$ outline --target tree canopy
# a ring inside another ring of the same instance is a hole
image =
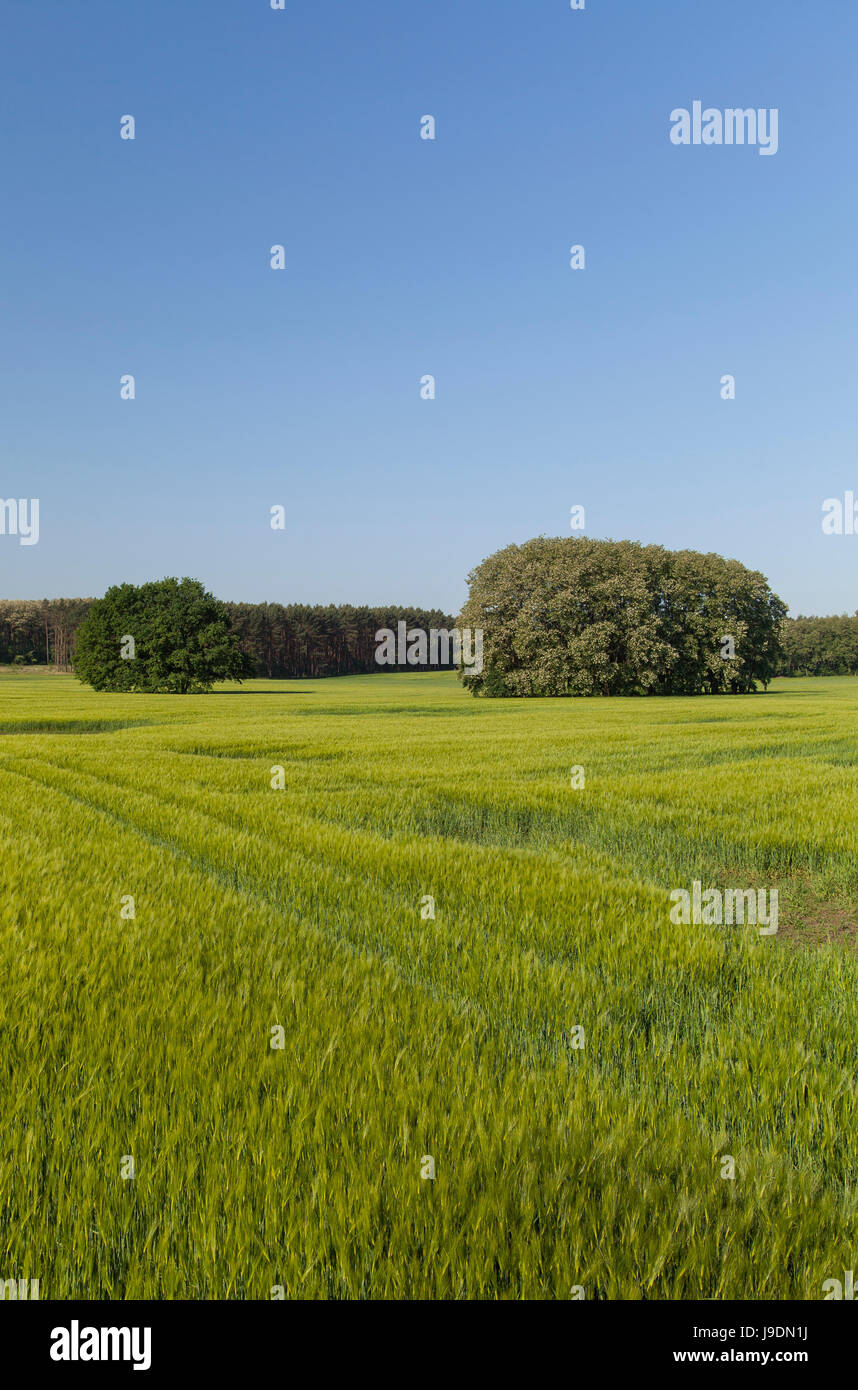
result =
[[[255,673],[252,661],[242,652],[225,605],[209,594],[198,580],[167,578],[140,586],[125,584],[110,588],[102,599],[94,601],[76,634],[73,662],[76,675],[97,690],[158,693],[200,693],[209,691],[215,681],[239,680]]]
[[[459,674],[472,693],[493,696],[532,696],[745,693],[767,685],[777,670],[781,650],[780,633],[787,606],[771,591],[764,576],[722,556],[622,541],[540,537],[520,545],[510,545],[487,558],[469,575],[470,593],[460,619],[460,625],[483,629],[483,671]]]

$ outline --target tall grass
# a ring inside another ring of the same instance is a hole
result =
[[[854,904],[858,680],[781,682],[765,697],[623,701],[473,701],[450,676],[387,676],[251,686],[206,697],[94,696],[69,679],[18,675],[0,683],[0,1276],[41,1278],[43,1298],[268,1298],[280,1286],[287,1297],[566,1297],[653,1298],[820,1298],[822,1281],[854,1266],[858,1228],[856,1120],[858,965],[848,939],[808,949],[804,918]],[[782,933],[670,924],[669,890],[699,878],[716,887],[778,887]],[[586,788],[570,789],[570,765],[585,767]],[[421,1178],[424,1156],[435,1158],[435,1180]],[[271,789],[272,767],[284,768],[284,790]]]

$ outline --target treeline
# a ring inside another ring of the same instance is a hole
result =
[[[75,634],[91,606],[93,599],[0,600],[0,664],[29,665],[33,664],[50,665],[60,671],[70,671]]]
[[[226,604],[243,649],[254,661],[257,674],[271,679],[354,674],[393,669],[375,665],[375,632],[385,628],[396,630],[399,620],[421,630],[452,628],[457,620],[439,611],[392,607],[378,608],[337,605],[322,606],[233,603]],[[59,671],[71,671],[76,632],[94,600],[90,599],[0,600],[0,664],[47,665]],[[781,625],[781,651],[775,674],[789,676],[858,675],[858,613],[852,616],[786,618]]]
[[[782,639],[783,652],[778,674],[793,676],[858,675],[858,612],[854,616],[810,617],[799,616],[784,623]]]
[[[271,678],[295,678],[358,674],[397,669],[375,663],[376,631],[396,628],[400,621],[422,630],[452,628],[456,620],[440,611],[413,608],[336,605],[323,606],[235,603],[226,603],[234,630],[239,636],[241,648],[254,662],[256,675]],[[0,600],[0,664],[49,665],[60,671],[71,671],[76,633],[93,604],[93,599]],[[440,663],[422,669],[450,669],[450,663]]]
[[[258,675],[273,678],[318,677],[367,673],[395,669],[376,664],[376,632],[383,629],[396,630],[398,622],[404,621],[410,629],[451,629],[456,620],[438,610],[391,607],[380,608],[345,605],[314,606],[298,605],[227,603],[234,630],[238,632],[242,649],[255,661]],[[451,662],[439,663],[421,669],[451,669]]]

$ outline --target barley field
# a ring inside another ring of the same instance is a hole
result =
[[[858,679],[780,682],[756,697],[476,701],[449,675],[384,675],[312,682],[255,682],[202,697],[96,695],[65,675],[0,673],[0,1274],[41,1279],[42,1298],[252,1299],[289,1298],[814,1299],[858,1257]],[[779,931],[672,923],[670,893],[697,880],[705,887],[779,890]]]

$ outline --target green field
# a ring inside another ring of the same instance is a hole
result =
[[[0,1011],[0,1278],[41,1278],[41,1298],[269,1298],[278,1285],[288,1297],[565,1298],[822,1298],[822,1282],[858,1265],[858,955],[858,679],[776,682],[768,693],[749,697],[476,701],[449,675],[385,675],[313,682],[255,682],[205,697],[95,695],[67,676],[0,674]],[[672,924],[669,891],[702,886],[779,889],[780,931]],[[584,768],[585,787],[572,789],[570,767]]]

